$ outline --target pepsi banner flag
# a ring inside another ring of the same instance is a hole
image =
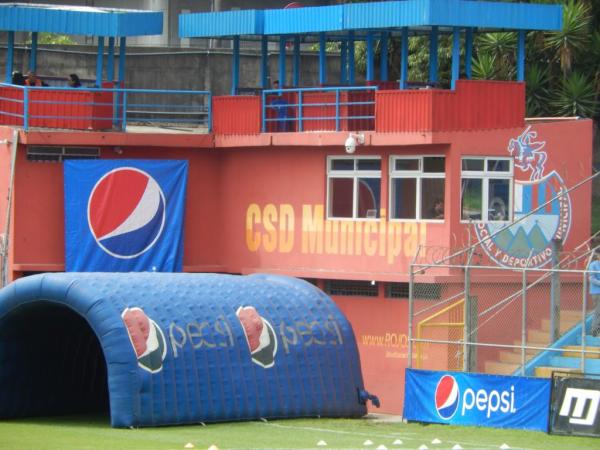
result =
[[[548,431],[551,384],[549,379],[451,372],[446,372],[406,369],[405,396],[403,416],[407,420],[431,423],[442,423],[456,425],[468,425]]]
[[[183,257],[183,225],[188,166],[187,161],[109,160],[68,160],[64,164],[66,271],[89,272],[119,272],[142,271],[181,272]]]

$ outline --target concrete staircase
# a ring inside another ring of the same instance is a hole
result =
[[[521,366],[521,350],[516,348],[509,350],[504,350],[500,351],[497,361],[485,361],[485,373],[492,374],[502,374],[507,375],[515,373]],[[550,319],[543,319],[540,328],[527,330],[527,346],[538,347],[548,347],[550,343]],[[581,311],[572,311],[567,310],[561,311],[560,324],[560,333],[562,335],[579,323],[581,318]],[[531,349],[526,349],[525,358],[526,363],[543,350]],[[522,341],[516,340],[512,344],[519,347]],[[539,373],[546,373],[542,371]]]
[[[582,353],[581,336],[579,336],[578,341],[575,345],[566,345],[561,348],[562,352],[552,352],[556,355],[550,357],[548,363],[540,366],[535,367],[535,376],[540,377],[551,377],[553,372],[558,372],[568,374],[574,374],[579,375],[583,373],[581,369],[581,357]],[[594,337],[588,334],[585,338],[585,352],[584,373],[600,374],[600,337]]]

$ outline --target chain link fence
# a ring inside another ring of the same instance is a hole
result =
[[[593,251],[587,244],[569,253],[556,252],[560,257],[553,261],[549,268],[529,268],[529,259],[521,269],[475,263],[478,247],[473,247],[464,254],[446,259],[443,263],[429,264],[415,262],[411,265],[409,297],[409,342],[412,365],[417,368],[432,370],[454,370],[495,374],[511,374],[549,376],[553,370],[566,370],[579,373],[600,374],[600,338],[591,338],[590,333],[593,305],[588,292],[588,267]],[[427,288],[438,290],[440,300],[432,302]],[[440,283],[431,283],[432,278],[444,280]]]

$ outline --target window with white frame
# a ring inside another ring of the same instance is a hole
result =
[[[381,159],[377,157],[328,157],[327,218],[336,218],[373,219],[380,217],[381,173]]]
[[[444,220],[445,173],[445,156],[439,156],[401,157],[393,156],[390,162],[390,219]]]
[[[466,221],[509,221],[512,217],[512,194],[513,166],[511,158],[484,157],[466,157],[462,159],[461,178],[461,220]]]

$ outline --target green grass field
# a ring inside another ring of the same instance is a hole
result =
[[[349,449],[353,448],[374,449],[383,445],[388,449],[418,449],[424,445],[431,449],[451,449],[458,443],[464,450],[487,449],[499,449],[504,443],[513,449],[550,450],[579,449],[600,449],[600,439],[574,437],[552,436],[541,432],[438,425],[405,424],[386,420],[366,419],[305,419],[234,423],[137,429],[110,429],[107,417],[79,416],[77,417],[43,418],[0,422],[0,449],[19,450],[23,449],[50,450],[136,449],[151,450],[184,449],[189,442],[197,449],[205,449],[214,444],[220,449],[295,449],[304,448],[331,449]],[[327,446],[317,446],[318,441],[325,441]],[[367,440],[373,441],[371,445],[364,445]],[[441,443],[432,443],[437,438]]]

